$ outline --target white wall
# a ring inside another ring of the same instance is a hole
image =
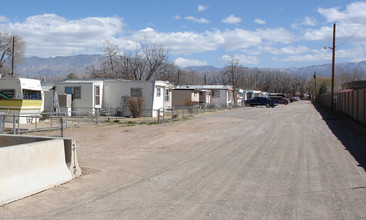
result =
[[[153,82],[149,81],[133,81],[111,80],[105,80],[104,85],[104,95],[103,93],[104,99],[103,108],[107,109],[109,108],[114,109],[118,108],[122,110],[122,96],[131,96],[131,88],[142,88],[142,96],[144,100],[144,108],[145,110],[142,116],[146,116],[149,117],[153,116],[152,107],[153,109],[153,97],[155,92],[153,88]],[[128,109],[124,109],[124,115],[130,116]]]
[[[103,99],[103,81],[75,81],[73,82],[57,82],[55,83],[57,94],[60,95],[65,94],[65,87],[81,87],[81,98],[79,99],[74,98],[72,101],[72,109],[73,111],[77,111],[84,112],[91,111],[94,113],[95,108],[100,108],[102,107]],[[98,105],[95,104],[95,86],[99,86],[100,88],[100,104]]]
[[[231,91],[225,90],[214,90],[214,94],[215,93],[219,92],[220,93],[220,97],[217,97],[215,94],[215,97],[211,96],[211,104],[220,106],[224,107],[228,107],[228,105],[232,103],[232,98],[231,96],[229,100],[229,94],[233,94],[229,92]]]

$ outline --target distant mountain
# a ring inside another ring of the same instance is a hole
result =
[[[216,72],[221,70],[223,68],[219,68],[212,66],[191,66],[187,67],[181,68],[187,71],[206,72]]]
[[[16,72],[22,77],[27,77],[29,76],[33,78],[43,78],[47,77],[52,79],[62,78],[70,73],[74,73],[77,75],[82,75],[84,72],[86,67],[93,65],[98,66],[98,60],[101,55],[77,55],[75,56],[59,56],[52,58],[46,58],[34,57],[26,58],[23,63],[16,67]]]
[[[330,64],[326,64],[322,65],[316,65],[305,67],[298,68],[294,67],[283,69],[282,70],[287,72],[299,74],[306,74],[313,75],[315,71],[317,75],[319,75],[327,77],[331,77],[332,69],[332,65]],[[349,71],[356,70],[365,72],[366,74],[366,61],[362,61],[363,62],[361,62],[339,63],[335,65],[335,72],[340,71],[338,70]]]
[[[23,77],[40,78],[57,79],[64,78],[67,74],[72,73],[81,76],[83,75],[86,67],[93,65],[97,67],[99,66],[99,62],[100,55],[77,55],[75,56],[60,56],[52,58],[44,58],[34,57],[26,58],[24,62],[16,68],[16,73]],[[310,76],[315,72],[319,75],[329,77],[331,76],[331,64],[326,64],[322,65],[317,65],[298,68],[294,67],[279,69],[280,70],[296,74],[307,74]],[[336,64],[336,71],[342,69],[345,71],[359,70],[360,71],[366,72],[366,60],[361,62],[345,63],[340,63]],[[212,66],[188,66],[190,67],[181,68],[187,71],[195,71],[200,73],[209,72],[217,72],[223,69]]]

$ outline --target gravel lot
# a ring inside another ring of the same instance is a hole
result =
[[[263,107],[247,108],[208,114],[193,119],[158,125],[140,125],[127,127],[119,125],[108,125],[70,129],[65,132],[65,137],[72,137],[77,140],[79,161],[84,175],[70,182],[13,203],[0,207],[0,219],[366,219],[366,172],[333,133],[310,102],[302,101],[267,109]]]

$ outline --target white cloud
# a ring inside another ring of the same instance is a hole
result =
[[[278,42],[286,44],[299,40],[297,36],[286,29],[281,27],[277,28],[271,29],[258,29],[257,31],[261,38],[264,40],[271,42]]]
[[[220,35],[218,35],[213,32],[198,33],[194,32],[171,32],[167,33],[159,32],[152,30],[148,32],[144,31],[140,31],[136,32],[131,36],[129,38],[139,42],[143,41],[147,37],[150,41],[159,43],[170,49],[171,52],[175,54],[187,54],[203,52],[216,50],[220,44],[225,42],[224,39],[220,38]]]
[[[45,14],[28,17],[23,23],[18,22],[14,23],[0,24],[0,29],[14,33],[22,37],[26,44],[26,51],[25,55],[32,55],[44,57],[75,54],[88,53],[98,53],[100,46],[104,40],[113,39],[121,33],[123,25],[122,19],[114,17],[91,17],[75,20],[68,20],[65,18],[52,14]]]
[[[348,5],[344,11],[340,11],[339,8],[331,8],[327,9],[319,8],[318,11],[321,15],[323,15],[328,22],[336,22],[337,28],[336,36],[338,42],[349,41],[349,43],[362,42],[366,42],[366,27],[364,29],[365,21],[366,2],[355,2]],[[304,35],[304,40],[311,40],[332,41],[332,37],[333,31],[332,24],[327,25],[329,26],[324,26],[317,29],[307,29]]]
[[[210,23],[210,21],[204,18],[196,18],[192,16],[188,16],[184,18],[187,20],[190,20],[195,22],[198,23],[202,24],[205,23]]]
[[[182,67],[193,66],[204,66],[209,64],[205,61],[195,60],[182,58],[178,58],[173,62],[178,66]]]
[[[293,25],[292,23],[292,28],[297,29],[298,29],[302,26],[313,26],[317,25],[317,22],[315,18],[311,17],[305,17],[304,19],[300,19],[296,21]]]
[[[239,28],[232,30],[226,30],[223,32],[217,32],[216,34],[223,38],[224,39],[224,43],[222,44],[223,48],[227,49],[228,50],[240,50],[259,45],[262,41],[262,40],[258,34],[259,33],[244,30],[242,29],[237,29]]]
[[[292,55],[282,59],[278,59],[281,61],[290,62],[296,61],[297,62],[310,62],[327,61],[325,60],[329,61],[331,58],[332,57],[328,54],[324,53],[314,53],[312,54],[296,55]]]
[[[259,24],[263,24],[261,25],[266,24],[266,21],[258,18],[257,18],[255,19],[255,23]]]
[[[277,55],[284,55],[282,54],[289,55],[293,55],[302,54],[310,52],[310,48],[309,48],[306,46],[291,46],[279,48],[277,48],[269,46],[263,46],[259,47],[259,49],[264,52]]]
[[[177,54],[188,54],[204,52],[217,50],[218,48],[222,48],[226,50],[232,51],[237,50],[243,50],[251,47],[261,45],[261,40],[259,36],[256,32],[252,32],[241,29],[234,29],[232,30],[228,29],[224,31],[206,31],[201,33],[193,32],[171,32],[167,33],[159,32],[150,28],[148,32],[146,29],[136,32],[129,38],[139,42],[144,40],[146,36],[147,38],[153,42],[156,42],[163,45],[169,49],[172,53]]]
[[[199,12],[203,11],[208,9],[208,6],[207,5],[203,5],[199,4],[198,9]]]
[[[230,16],[222,20],[223,23],[230,24],[235,24],[235,25],[241,22],[242,20],[241,18],[234,16],[236,15],[231,14]]]
[[[303,22],[302,24],[306,26],[315,26],[317,23],[316,19],[311,17],[305,17]]]
[[[251,65],[260,63],[260,59],[258,57],[254,56],[239,55],[235,55],[235,56],[239,61],[240,65],[241,64]],[[231,55],[224,55],[220,58],[223,60],[227,62],[231,60]]]
[[[178,20],[182,19],[179,15],[177,15],[172,18]]]
[[[10,20],[8,18],[4,16],[0,16],[0,22],[7,22]]]

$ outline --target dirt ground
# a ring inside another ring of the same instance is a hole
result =
[[[0,207],[0,219],[366,219],[366,172],[337,137],[310,102],[302,101],[272,108],[257,107],[205,114],[193,119],[179,121],[156,125],[126,123],[67,129],[64,136],[73,138],[77,140],[79,162],[82,169],[83,175],[65,184],[4,206]],[[55,135],[42,131],[41,135]]]

